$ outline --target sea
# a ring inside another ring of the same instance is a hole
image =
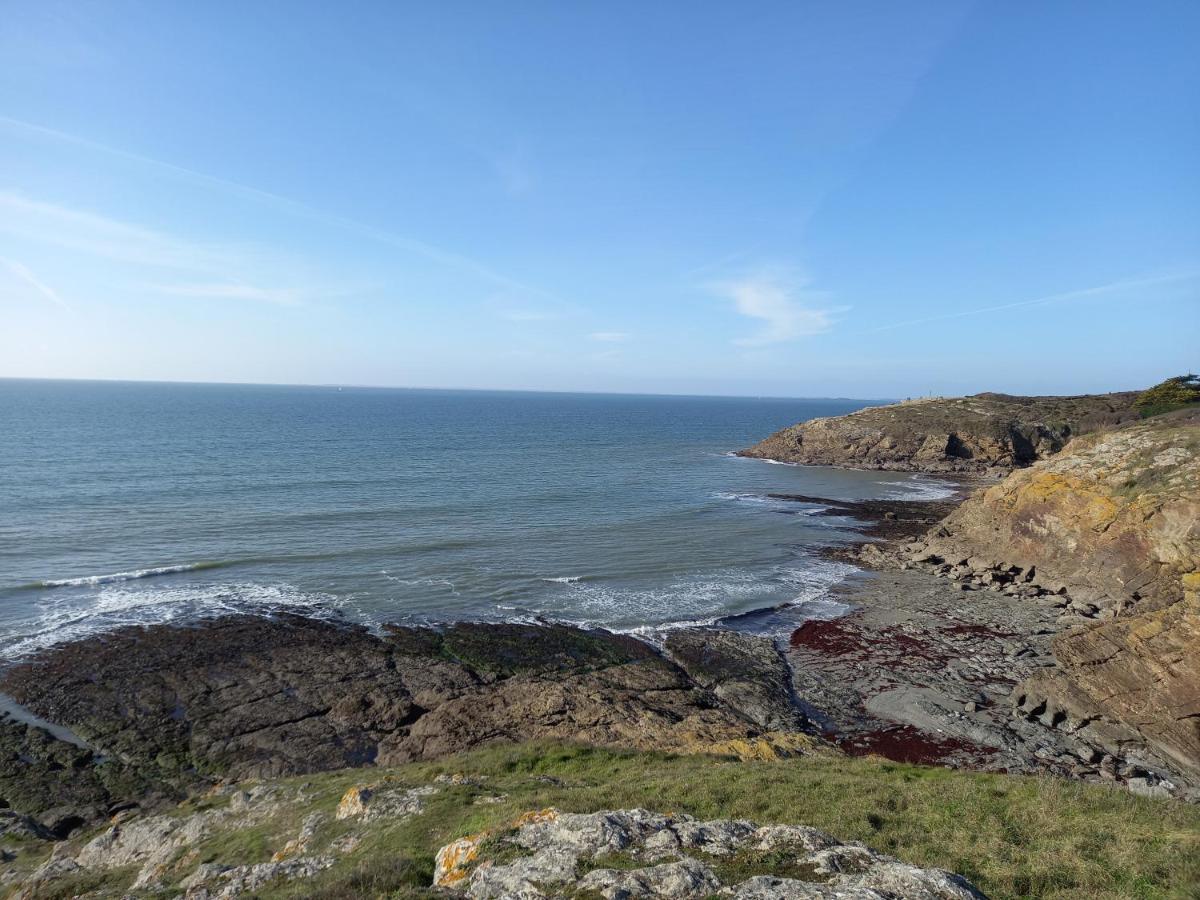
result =
[[[867,401],[281,386],[62,381],[0,379],[0,661],[15,661],[43,648],[126,625],[190,621],[234,612],[294,612],[368,624],[549,620],[648,634],[689,623],[742,622],[769,629],[846,611],[827,591],[855,570],[817,555],[821,547],[854,538],[852,520],[818,515],[821,505],[772,499],[774,493],[845,499],[948,497],[954,486],[924,476],[773,464],[731,455],[785,425],[868,406]]]

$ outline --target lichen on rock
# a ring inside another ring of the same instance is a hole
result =
[[[796,825],[759,825],[743,820],[698,821],[686,815],[667,815],[640,809],[575,814],[543,810],[515,822],[502,835],[477,835],[450,843],[439,852],[435,886],[455,890],[477,900],[548,897],[593,892],[609,900],[639,897],[655,897],[693,900],[713,896],[777,898],[795,897],[864,898],[906,897],[916,900],[970,900],[983,896],[962,877],[940,870],[916,868],[857,844],[843,844],[824,832]],[[765,866],[763,853],[769,851],[776,862],[783,853],[791,856],[787,878],[768,872],[746,874],[756,866]]]

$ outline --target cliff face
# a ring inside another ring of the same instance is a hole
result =
[[[740,455],[802,464],[913,471],[973,473],[1024,466],[1061,450],[1070,437],[1092,430],[1098,426],[1137,418],[1132,406],[1136,393],[1125,393],[1072,397],[1018,397],[1000,394],[981,394],[968,397],[923,399],[861,410],[845,416],[815,419],[785,428],[748,449],[740,451]]]
[[[1200,415],[1174,416],[1075,440],[1061,454],[1018,472],[969,499],[933,531],[917,555],[969,572],[1020,571],[1023,580],[1069,596],[1073,606],[1086,605],[1095,618],[1058,635],[1053,644],[1058,666],[1033,676],[1024,686],[1026,708],[1037,709],[1044,720],[1086,724],[1109,746],[1127,748],[1141,742],[1191,772],[1200,773]]]

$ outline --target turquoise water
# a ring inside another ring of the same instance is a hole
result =
[[[812,557],[814,547],[846,537],[845,522],[810,515],[814,508],[769,500],[773,491],[843,498],[937,494],[939,484],[912,476],[773,465],[727,455],[788,423],[863,406],[855,401],[669,397],[335,388],[0,380],[0,650],[8,659],[63,640],[128,623],[179,620],[226,611],[284,608],[369,622],[545,618],[631,629],[718,618],[793,601],[819,613],[822,593],[849,570]]]

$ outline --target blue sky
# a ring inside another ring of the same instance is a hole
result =
[[[1132,388],[1198,367],[1200,351],[1200,4],[1194,2],[542,3],[69,2],[0,1],[0,375],[866,397],[1000,390],[1047,393]]]

